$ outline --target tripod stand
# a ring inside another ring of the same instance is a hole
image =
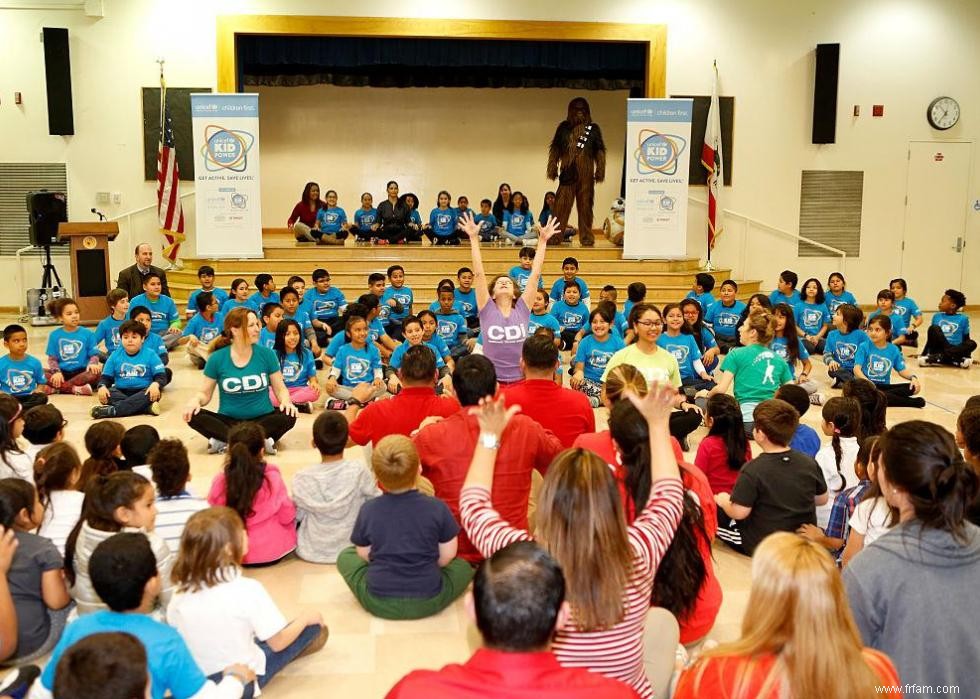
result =
[[[43,247],[45,254],[45,262],[43,266],[43,273],[41,285],[41,289],[58,289],[62,288],[62,282],[56,268],[52,262],[50,245],[45,244]],[[58,283],[55,285],[51,284],[54,280]]]

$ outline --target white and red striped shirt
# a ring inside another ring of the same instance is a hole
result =
[[[649,608],[654,577],[658,565],[671,542],[682,515],[683,486],[679,478],[654,481],[646,507],[628,528],[628,538],[634,556],[633,567],[624,592],[624,615],[620,622],[607,630],[586,632],[576,628],[574,608],[569,626],[557,634],[552,649],[561,664],[568,667],[581,667],[627,683],[645,698],[652,697],[652,689],[643,668],[643,633],[646,614]],[[527,531],[511,527],[491,506],[489,489],[471,485],[461,491],[460,510],[462,524],[469,538],[486,558],[513,542],[534,540]]]

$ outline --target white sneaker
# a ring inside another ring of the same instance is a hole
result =
[[[972,357],[966,357],[960,362],[959,366],[963,368],[967,369],[971,366],[973,362]]]
[[[823,405],[824,399],[823,395],[818,392],[809,395],[809,400],[810,404],[817,406]]]
[[[928,355],[920,355],[917,360],[920,367],[925,367],[930,366],[930,362],[928,360]]]
[[[265,439],[265,453],[268,455],[277,455],[277,450],[273,438],[269,437]]]
[[[213,438],[209,438],[208,443],[208,454],[222,454],[226,452],[227,448],[227,443]]]

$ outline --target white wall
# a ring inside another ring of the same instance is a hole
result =
[[[552,19],[668,24],[667,93],[709,93],[711,58],[718,59],[723,93],[736,96],[734,186],[725,190],[725,206],[791,232],[798,224],[800,171],[806,168],[865,170],[862,256],[846,266],[852,289],[865,299],[881,286],[882,279],[900,270],[908,141],[914,139],[975,139],[980,131],[980,67],[980,4],[972,0],[865,0],[803,0],[791,3],[757,0],[723,3],[712,0],[625,0],[609,3],[575,0],[530,3],[513,0],[441,2],[366,0],[356,5],[336,0],[218,1],[106,0],[104,19],[87,18],[80,10],[0,10],[0,159],[68,161],[72,216],[84,220],[98,190],[122,192],[122,205],[106,207],[111,215],[154,202],[153,185],[142,181],[140,87],[157,84],[155,57],[165,56],[170,85],[215,85],[215,15],[247,12],[504,19]],[[47,136],[42,54],[38,34],[42,25],[70,28],[76,137]],[[824,42],[842,43],[837,144],[828,147],[809,144],[814,44]],[[775,271],[792,266],[804,274],[829,272],[834,262],[796,258],[795,244],[756,230],[750,243],[744,273],[764,276],[768,287]],[[940,93],[958,98],[963,114],[959,126],[941,135],[927,127],[925,105]],[[729,232],[720,239],[715,256],[720,265],[738,265],[742,256],[738,222],[729,222]],[[967,269],[980,269],[980,214],[970,211]],[[540,182],[539,160],[531,159],[506,176],[512,182]],[[266,141],[262,159],[266,168],[286,168]],[[969,273],[963,285],[968,295],[980,300],[980,279]],[[970,199],[980,198],[980,158],[975,157]],[[157,235],[151,217],[146,217],[135,236],[149,239]],[[112,256],[113,270],[128,262],[130,252],[119,247]],[[693,209],[691,254],[701,251]],[[16,303],[15,292],[0,288],[0,305]],[[885,118],[870,118],[872,103],[885,104]],[[600,196],[595,217],[601,222],[607,202]],[[13,106],[13,91],[24,93],[24,106]],[[849,117],[852,104],[862,105],[861,118]],[[284,189],[290,202],[296,197],[292,181]],[[553,116],[549,106],[544,132],[550,132]],[[178,25],[178,32],[161,30],[166,23]],[[0,274],[10,274],[10,265],[0,262]],[[487,179],[495,183],[505,176],[494,174]],[[914,293],[915,268],[909,274]],[[264,202],[267,213],[278,209]]]

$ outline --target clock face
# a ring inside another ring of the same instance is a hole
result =
[[[960,115],[960,109],[956,100],[951,97],[938,97],[931,102],[927,110],[927,120],[932,127],[939,130],[947,130],[953,126],[958,122]]]

